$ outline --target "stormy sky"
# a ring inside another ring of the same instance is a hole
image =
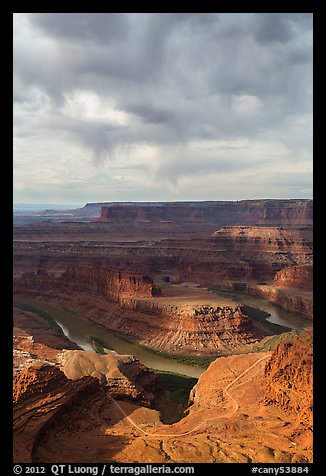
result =
[[[230,200],[257,198],[312,198],[312,13],[142,13],[118,14],[16,13],[14,21],[14,201],[30,203],[66,203],[81,204],[97,201]]]

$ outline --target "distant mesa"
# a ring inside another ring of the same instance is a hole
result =
[[[312,200],[245,200],[243,201],[229,201],[178,203],[172,203],[149,205],[145,206],[142,204],[125,204],[105,206],[101,206],[101,215],[97,220],[98,222],[117,223],[139,222],[140,223],[169,222],[181,224],[179,222],[190,223],[194,222],[213,223],[220,226],[231,225],[312,225],[313,205]]]

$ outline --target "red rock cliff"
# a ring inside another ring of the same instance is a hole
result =
[[[71,266],[59,277],[57,278],[43,270],[40,270],[36,273],[29,273],[19,280],[15,280],[15,286],[27,287],[39,287],[45,289],[49,286],[51,288],[55,287],[66,290],[80,291],[84,291],[113,298],[118,297],[126,297],[130,296],[137,297],[149,297],[162,295],[159,287],[155,285],[151,277],[135,272],[122,271],[109,268],[99,267],[91,267]]]
[[[13,425],[14,441],[14,462],[33,462],[37,446],[45,432],[59,421],[68,421],[69,415],[73,408],[80,408],[83,401],[91,395],[98,394],[100,390],[99,382],[93,377],[84,377],[75,382],[69,381],[59,369],[53,366],[41,366],[24,370],[14,381],[14,404],[13,411],[14,421]]]

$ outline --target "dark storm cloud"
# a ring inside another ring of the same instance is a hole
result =
[[[257,24],[255,30],[255,38],[259,41],[263,43],[275,42],[286,43],[290,41],[295,33],[291,27],[291,15],[276,13],[261,13],[257,18]]]
[[[257,16],[257,24],[255,30],[255,38],[259,41],[263,43],[275,42],[286,43],[292,40],[297,35],[296,28],[298,27],[312,29],[312,14],[302,14],[298,13],[294,14],[290,13],[262,13]]]
[[[96,43],[101,42],[119,41],[127,37],[129,30],[129,23],[126,14],[112,13],[110,15],[91,13],[35,13],[31,18],[31,23],[48,35],[57,38],[73,41],[87,42],[88,41]]]
[[[150,105],[142,104],[138,104],[132,105],[130,103],[128,108],[129,112],[133,113],[140,117],[144,122],[155,124],[159,124],[168,122],[172,119],[173,115],[170,111],[153,107]]]
[[[268,139],[281,140],[289,144],[295,142],[294,137],[286,137],[286,129],[290,122],[311,115],[312,89],[311,83],[312,71],[312,14],[293,13],[221,14],[192,13],[176,14],[93,14],[38,13],[24,15],[17,19],[14,56],[15,93],[20,113],[26,115],[27,104],[38,105],[40,121],[31,125],[44,131],[61,130],[70,140],[91,150],[97,158],[133,144],[150,144],[162,148],[169,147],[169,159],[163,159],[158,169],[164,176],[172,177],[204,171],[218,170],[222,162],[211,155],[204,160],[199,158],[183,165],[182,153],[176,152],[173,158],[173,146],[188,145],[195,141],[233,140],[243,136],[251,140],[262,140],[267,133]],[[68,117],[65,111],[68,98],[77,91],[93,92],[105,105],[110,99],[113,109],[126,115],[126,121],[118,124],[102,115],[95,119],[86,113],[77,118]],[[227,169],[239,169],[239,159],[227,163]],[[243,166],[253,167],[252,160],[242,158]],[[38,100],[43,94],[51,104]],[[21,134],[28,134],[26,123]],[[307,129],[305,119],[302,128]]]

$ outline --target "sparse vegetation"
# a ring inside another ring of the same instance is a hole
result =
[[[184,415],[184,413],[188,406],[189,395],[191,390],[197,382],[197,379],[176,373],[165,371],[159,371],[155,369],[149,369],[156,374],[161,385],[165,389],[165,393],[160,398],[157,404],[162,422],[170,424],[180,420]]]
[[[209,357],[179,355],[166,353],[141,344],[136,341],[129,338],[124,335],[116,333],[112,333],[114,336],[131,344],[136,345],[142,348],[148,352],[150,352],[164,358],[175,361],[181,364],[197,366],[207,368],[216,358],[220,356],[220,354]]]
[[[291,330],[283,333],[265,337],[261,341],[236,351],[228,352],[224,352],[222,356],[227,356],[245,354],[255,352],[267,352],[275,349],[277,345],[279,345],[282,341],[287,340],[293,340],[297,338],[300,334],[300,332],[295,330]]]
[[[257,348],[257,351],[262,352],[270,351],[275,349],[275,347],[285,340],[295,340],[300,334],[298,331],[292,330],[291,331],[276,335],[266,337],[259,342],[255,348],[255,351]]]
[[[24,301],[19,301],[21,300],[14,299],[13,302],[14,307],[26,312],[30,312],[35,314],[42,318],[42,319],[46,320],[51,328],[56,331],[56,333],[62,336],[65,341],[70,342],[70,341],[65,335],[62,329],[61,328],[48,312],[44,311],[44,310],[39,308]]]
[[[93,346],[96,352],[99,353],[103,355],[107,354],[106,353],[104,349],[113,350],[112,347],[101,339],[97,337],[93,336],[90,336]]]

